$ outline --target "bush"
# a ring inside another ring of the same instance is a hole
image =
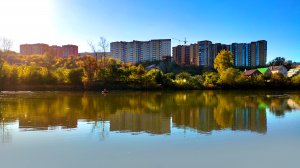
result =
[[[77,69],[71,69],[68,75],[69,80],[71,84],[77,84],[75,85],[79,84],[82,84],[82,80],[84,72],[83,73],[83,69],[79,68],[75,68]]]
[[[283,74],[279,73],[274,73],[276,74],[272,74],[270,79],[270,83],[272,87],[278,88],[288,85],[289,81],[288,81],[287,77],[284,77]]]
[[[300,87],[300,74],[296,76],[294,76],[291,80],[292,84],[297,87]]]
[[[236,80],[240,75],[241,77],[241,74],[239,70],[237,69],[231,68],[229,68],[227,69],[220,74],[220,83],[223,85],[227,86],[236,87],[237,85],[237,80]]]
[[[204,73],[204,81],[203,86],[207,88],[216,88],[218,85],[219,78],[219,74],[215,72],[206,72],[208,73]]]

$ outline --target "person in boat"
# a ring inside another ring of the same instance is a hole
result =
[[[102,92],[102,94],[104,94],[108,93],[108,90],[106,89],[105,88]]]

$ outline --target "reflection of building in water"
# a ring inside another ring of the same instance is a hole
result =
[[[261,133],[265,133],[267,128],[266,125],[266,114],[265,110],[258,110],[250,108],[246,108],[240,109],[238,108],[234,111],[227,112],[221,111],[213,111],[213,109],[207,108],[202,108],[198,110],[194,109],[189,111],[178,111],[172,115],[172,120],[175,125],[179,127],[189,127],[201,132],[210,132],[214,130],[218,130],[223,129],[230,128],[233,130],[248,130],[257,132]]]
[[[265,133],[267,129],[266,124],[266,111],[264,110],[255,109],[251,108],[245,108],[243,109],[239,109],[234,112],[234,116],[233,121],[234,121],[232,127],[233,130],[249,130],[261,133]]]
[[[19,128],[23,129],[38,130],[46,130],[50,129],[54,127],[58,127],[60,126],[66,129],[75,128],[77,127],[77,118],[75,118],[70,115],[65,116],[61,116],[45,115],[46,114],[40,115],[33,115],[29,114],[25,117],[20,117],[19,120]]]
[[[277,115],[284,115],[284,113],[300,107],[299,106],[300,98],[296,96],[291,97],[290,100],[286,99],[260,97],[239,95],[235,93],[229,95],[211,91],[207,92],[202,92],[151,93],[137,92],[112,95],[106,97],[87,93],[83,95],[76,93],[51,93],[35,94],[4,100],[0,100],[0,118],[6,123],[10,122],[19,123],[19,128],[27,130],[42,130],[62,128],[76,128],[78,120],[82,120],[86,122],[95,122],[102,121],[109,122],[109,131],[146,132],[153,134],[167,134],[171,132],[170,120],[172,115],[172,123],[175,127],[184,128],[191,128],[201,132],[210,132],[214,130],[226,129],[239,130],[248,130],[263,133],[267,131],[266,122],[266,108]]]
[[[202,132],[209,132],[216,129],[220,129],[219,128],[214,119],[214,115],[212,109],[208,108],[199,108],[201,109],[196,108],[189,111],[184,110],[178,111],[177,112],[172,114],[172,121],[175,126],[181,128],[189,127],[193,129],[195,129]]]
[[[118,112],[115,114],[110,116],[110,131],[139,132],[145,132],[153,134],[166,134],[170,133],[170,118],[168,117],[164,117],[162,113],[156,112],[143,113],[133,112]]]
[[[213,113],[212,109],[204,108],[200,108],[202,109],[198,112],[200,113],[199,118],[199,130],[203,131],[204,132],[211,132],[213,130],[218,130],[220,129],[220,125],[219,127],[218,125],[215,121],[214,117],[214,113]]]

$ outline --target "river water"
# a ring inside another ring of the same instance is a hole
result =
[[[104,95],[94,92],[0,92],[0,168],[48,168],[117,167],[169,168],[186,167],[202,167],[206,168],[215,167],[245,168],[260,167],[285,167],[290,168],[299,167],[300,145],[300,92],[292,91],[279,92],[261,91],[191,91],[169,92],[140,92],[117,91]]]

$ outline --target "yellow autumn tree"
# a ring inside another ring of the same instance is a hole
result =
[[[216,57],[214,61],[214,67],[218,72],[220,74],[225,71],[225,70],[234,66],[234,62],[232,57],[232,53],[229,51],[223,50],[221,51],[220,51],[218,55]]]

